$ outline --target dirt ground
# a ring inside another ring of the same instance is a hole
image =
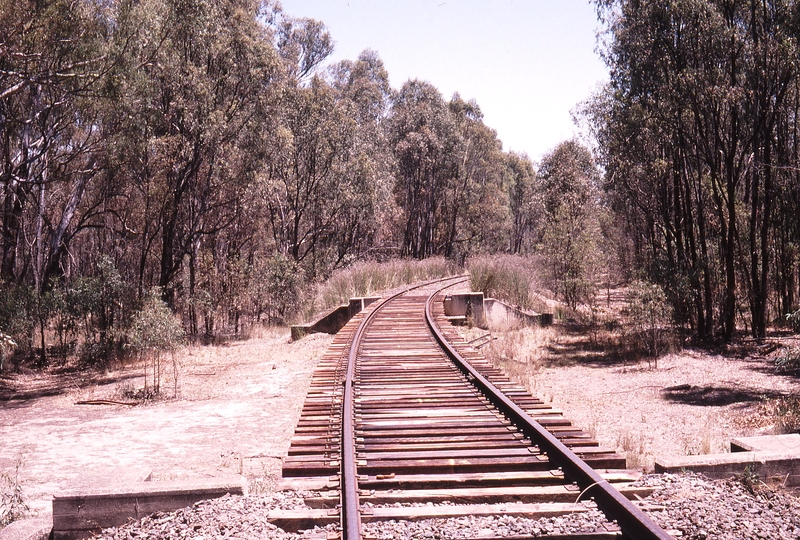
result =
[[[86,484],[101,484],[142,469],[152,470],[154,480],[202,478],[241,473],[251,479],[251,491],[266,490],[280,473],[281,458],[286,454],[314,366],[331,341],[331,335],[313,335],[291,344],[286,329],[260,338],[222,346],[186,348],[179,356],[178,398],[153,401],[132,407],[121,405],[76,405],[77,401],[105,399],[125,401],[122,389],[143,387],[142,371],[128,367],[90,377],[77,374],[14,375],[0,378],[0,473],[13,473],[18,463],[24,496],[33,514],[49,513],[53,493]],[[172,380],[162,382],[163,393],[172,396]]]

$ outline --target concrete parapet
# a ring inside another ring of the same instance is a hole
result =
[[[349,299],[349,318],[351,318],[376,301],[380,300],[381,296],[371,296],[367,297],[357,297]]]
[[[742,437],[731,440],[731,453],[744,452],[767,452],[775,454],[794,454],[800,458],[800,434],[796,433],[788,434],[770,435],[747,437]]]
[[[492,325],[505,326],[514,326],[520,324],[530,326],[547,326],[552,324],[553,320],[553,314],[549,313],[540,314],[521,310],[511,306],[497,299],[489,298],[483,301],[485,315],[487,322]]]
[[[156,512],[171,512],[191,505],[198,501],[221,497],[227,494],[242,495],[246,493],[246,480],[239,475],[191,481],[147,482],[82,489],[59,494],[53,498],[53,540],[71,540],[87,538],[104,528],[122,525],[130,519],[138,519]]]
[[[471,318],[474,325],[480,328],[487,328],[484,310],[484,296],[482,292],[470,292],[468,293],[455,293],[446,296],[444,300],[444,313],[448,318],[457,317],[462,317]]]
[[[312,333],[319,333],[336,334],[351,318],[371,304],[381,298],[380,296],[370,296],[368,297],[361,297],[351,298],[348,304],[344,304],[337,307],[315,322],[301,325],[293,325],[291,328],[291,340],[296,341]]]
[[[52,529],[52,519],[49,517],[40,517],[20,520],[12,523],[0,530],[0,540],[48,540]]]

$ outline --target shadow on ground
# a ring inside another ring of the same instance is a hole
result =
[[[753,389],[711,385],[704,386],[680,385],[662,390],[662,396],[669,401],[699,406],[724,406],[739,403],[753,403],[776,399],[783,396],[781,392],[761,389]]]
[[[30,406],[36,399],[61,395],[74,390],[100,384],[109,384],[118,383],[142,376],[141,372],[134,370],[129,370],[111,376],[100,373],[92,373],[88,372],[71,374],[70,376],[55,376],[51,374],[37,377],[37,380],[27,380],[24,385],[17,382],[12,374],[0,377],[0,407],[7,408],[18,408]]]
[[[646,357],[642,352],[620,342],[621,336],[607,332],[595,330],[593,337],[591,327],[574,322],[569,322],[561,324],[564,338],[543,348],[547,354],[542,359],[546,367],[580,365],[599,368],[606,368],[618,366],[627,366],[634,367],[640,364],[650,365],[654,360]]]

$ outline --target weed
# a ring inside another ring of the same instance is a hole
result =
[[[758,474],[755,473],[752,467],[749,464],[742,473],[743,474],[736,476],[742,485],[750,494],[755,495],[756,492],[761,484]]]
[[[659,285],[642,281],[636,281],[630,285],[627,300],[627,308],[631,319],[633,335],[638,338],[643,351],[647,354],[648,366],[658,368],[658,357],[666,351],[669,345],[671,338],[672,309],[663,290]],[[655,364],[649,363],[652,358]]]
[[[455,264],[442,258],[431,258],[420,261],[414,260],[394,260],[382,263],[372,262],[362,262],[336,272],[318,287],[316,298],[306,310],[306,317],[310,318],[317,309],[326,310],[347,302],[350,298],[366,296],[405,285],[458,274],[459,270]]]
[[[627,430],[622,432],[618,433],[616,445],[619,450],[625,453],[626,461],[626,467],[630,469],[643,469],[646,465],[646,461],[645,457],[646,451],[646,444],[644,439],[639,435],[634,434]]]
[[[4,371],[7,353],[15,348],[17,344],[11,336],[0,331],[0,372]]]
[[[20,457],[16,463],[14,472],[10,473],[4,472],[0,474],[0,528],[1,528],[23,517],[30,510],[25,501],[19,476],[22,460]]]
[[[792,328],[795,332],[800,332],[800,310],[795,311],[787,313],[785,316],[786,320],[791,324]]]
[[[512,305],[523,309],[536,311],[542,313],[552,311],[544,297],[536,291],[543,289],[535,276],[542,274],[539,270],[540,262],[535,258],[506,255],[501,256],[486,256],[470,258],[467,265],[470,273],[472,290],[483,292],[485,296],[499,299]]]

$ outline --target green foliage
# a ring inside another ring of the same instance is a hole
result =
[[[0,283],[0,331],[8,335],[24,350],[30,350],[33,346],[33,334],[36,324],[35,295],[33,289],[25,285],[17,286],[9,284]]]
[[[662,288],[656,284],[643,281],[634,281],[629,288],[627,296],[627,307],[635,337],[640,341],[641,348],[645,351],[649,358],[655,359],[655,364],[657,368],[657,358],[667,350],[672,334],[672,309]]]
[[[761,482],[758,474],[754,471],[752,466],[748,465],[742,473],[738,475],[738,479],[742,485],[750,494],[755,495]]]
[[[599,173],[589,150],[574,141],[567,141],[559,145],[544,158],[539,172],[540,182],[539,190],[543,201],[545,216],[542,238],[542,253],[547,263],[547,273],[553,288],[567,305],[574,310],[579,303],[589,303],[594,295],[601,262],[601,253],[599,248],[602,238],[599,219],[602,209],[600,205],[597,184]]]
[[[148,398],[152,396],[148,389],[148,364],[152,371],[152,394],[159,394],[161,389],[162,365],[162,354],[166,352],[174,353],[177,348],[184,342],[185,335],[181,323],[162,299],[160,289],[154,287],[149,293],[141,309],[134,314],[128,333],[128,344],[131,349],[138,353],[139,357],[145,361],[145,386],[143,396]],[[178,363],[173,353],[172,360],[172,372],[174,387],[173,395],[177,395],[178,375]]]
[[[174,350],[183,343],[185,336],[182,325],[162,299],[159,288],[154,288],[149,293],[141,309],[134,313],[128,333],[128,345],[135,351],[141,353],[159,353]]]
[[[125,332],[134,308],[138,304],[135,300],[135,292],[131,284],[125,281],[111,259],[106,256],[101,256],[96,264],[94,275],[81,277],[60,296],[60,300],[63,307],[58,322],[58,329],[66,333],[82,328],[84,335],[81,355],[83,359],[91,364],[104,363],[117,353],[125,338]]]
[[[252,285],[252,292],[258,300],[258,311],[266,313],[269,321],[280,324],[288,322],[291,317],[295,317],[303,300],[304,273],[297,263],[291,259],[276,253],[271,257],[263,261],[254,269]]]

